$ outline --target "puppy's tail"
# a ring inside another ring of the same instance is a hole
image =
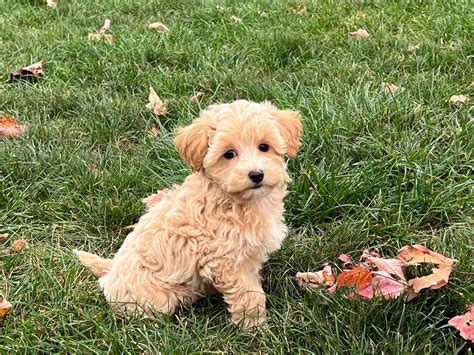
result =
[[[91,270],[93,274],[99,277],[106,275],[110,269],[112,264],[112,259],[105,259],[93,254],[82,251],[76,250],[73,250],[80,262]]]

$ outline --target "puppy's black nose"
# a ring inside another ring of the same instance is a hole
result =
[[[264,178],[264,173],[261,171],[250,171],[248,175],[250,180],[255,183],[260,183]]]

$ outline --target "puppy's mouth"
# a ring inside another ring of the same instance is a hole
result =
[[[250,188],[254,190],[257,189],[258,189],[264,186],[263,185],[262,183],[257,183],[255,184]]]

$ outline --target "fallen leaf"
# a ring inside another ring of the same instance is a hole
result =
[[[299,273],[299,271],[296,275],[296,279],[299,287],[303,289],[315,288],[321,286],[321,285],[330,286],[334,285],[335,278],[332,272],[332,269],[330,265],[326,265],[322,270],[315,272],[311,272]]]
[[[55,1],[53,0],[47,0],[47,6],[53,9],[55,9],[57,5]]]
[[[450,106],[461,107],[466,104],[469,100],[469,99],[467,96],[463,95],[454,95],[450,97],[448,102]]]
[[[349,264],[353,264],[353,263],[349,255],[345,254],[340,254],[342,255],[339,255],[338,259],[344,263],[344,266],[351,265]]]
[[[358,29],[357,31],[353,32],[349,32],[348,35],[351,39],[357,39],[355,40],[363,39],[369,37],[369,33],[364,29]]]
[[[17,239],[19,240],[15,240],[11,248],[10,249],[10,253],[19,253],[22,249],[26,249],[28,248],[25,240],[21,239]]]
[[[408,284],[412,287],[415,293],[419,293],[423,289],[427,288],[436,289],[440,288],[448,283],[449,277],[452,271],[452,267],[443,267],[439,268],[432,268],[432,274],[425,276],[421,277],[417,277],[413,279],[408,280]]]
[[[268,17],[268,14],[266,12],[262,11],[261,11],[257,14],[261,17]]]
[[[372,273],[361,266],[355,268],[350,270],[345,270],[338,276],[335,287],[334,291],[339,288],[344,286],[348,287],[352,286],[356,286],[356,290],[358,291],[365,288],[369,284],[373,277]]]
[[[470,81],[468,88],[469,89],[474,89],[474,81]]]
[[[382,297],[387,300],[397,298],[404,293],[407,287],[405,284],[394,279],[388,272],[384,271],[375,271],[371,273],[373,276],[368,284],[363,288],[352,294],[348,295],[349,298],[353,298],[358,295],[366,299],[371,299],[375,297]]]
[[[102,34],[106,32],[110,29],[111,25],[111,20],[107,19],[105,19],[103,26],[100,28],[99,33],[103,33]]]
[[[111,21],[109,19],[105,19],[103,26],[100,28],[98,33],[88,33],[88,40],[91,41],[100,41],[105,39],[107,42],[112,43],[113,39],[113,36],[105,33],[110,29],[111,25]]]
[[[204,95],[204,93],[199,91],[189,99],[193,103],[198,103],[200,98]]]
[[[155,194],[153,194],[145,198],[141,199],[141,202],[147,206],[149,208],[153,207],[155,205],[161,201],[170,191],[170,190],[166,188],[162,190]]]
[[[399,88],[397,85],[393,84],[386,83],[382,83],[382,89],[383,89],[385,93],[395,93],[400,90],[402,91],[404,90],[403,88]]]
[[[453,317],[447,322],[452,326],[459,330],[462,337],[467,340],[474,342],[474,303],[468,307],[468,312],[463,315]]]
[[[395,276],[399,280],[406,280],[403,270],[405,263],[398,259],[386,259],[378,257],[369,256],[365,258],[364,262],[371,264],[378,268],[378,270],[383,271],[389,273],[392,277]]]
[[[242,23],[242,19],[239,18],[239,17],[232,15],[231,18],[232,20],[238,23]]]
[[[147,28],[149,29],[147,30],[155,30],[160,33],[164,33],[169,31],[168,27],[162,23],[160,22],[156,22],[149,24]]]
[[[456,260],[448,258],[438,253],[432,251],[420,244],[410,246],[406,246],[401,249],[397,258],[398,259],[404,262],[408,265],[419,265],[425,263],[430,263],[445,266],[451,267]]]
[[[44,59],[40,61],[29,66],[22,68],[19,69],[13,73],[10,73],[7,82],[10,82],[16,80],[26,80],[33,81],[43,74],[43,67],[45,63]]]
[[[153,126],[150,131],[151,135],[154,137],[156,137],[158,135],[159,131],[157,127]]]
[[[0,244],[3,244],[7,239],[9,235],[8,233],[2,233],[4,234],[0,234]]]
[[[7,314],[11,312],[12,308],[12,306],[7,300],[0,296],[0,318],[4,318]]]
[[[420,292],[420,290],[427,288],[437,289],[447,284],[453,265],[456,260],[448,258],[438,253],[432,251],[421,245],[417,244],[412,246],[406,246],[401,249],[397,258],[403,262],[408,266],[413,265],[418,265],[426,263],[437,265],[439,267],[433,267],[432,274],[422,277],[418,277],[408,280],[408,284],[412,287],[412,289],[415,294]]]
[[[156,93],[154,89],[150,85],[150,90],[148,100],[149,98],[149,102],[146,106],[147,108],[157,115],[166,115],[168,112],[164,102],[162,101]]]
[[[24,131],[24,126],[18,124],[15,119],[12,118],[7,116],[0,116],[0,136],[6,137],[9,138],[16,138],[20,136]]]
[[[91,41],[100,41],[105,39],[108,43],[112,43],[113,41],[113,36],[109,34],[95,33],[89,33],[88,36],[88,40]]]

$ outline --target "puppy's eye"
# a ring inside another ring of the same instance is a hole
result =
[[[260,144],[258,148],[260,151],[264,152],[268,152],[269,150],[269,145],[267,144]]]
[[[223,154],[224,158],[229,159],[229,160],[234,158],[237,154],[234,150],[229,150]]]

